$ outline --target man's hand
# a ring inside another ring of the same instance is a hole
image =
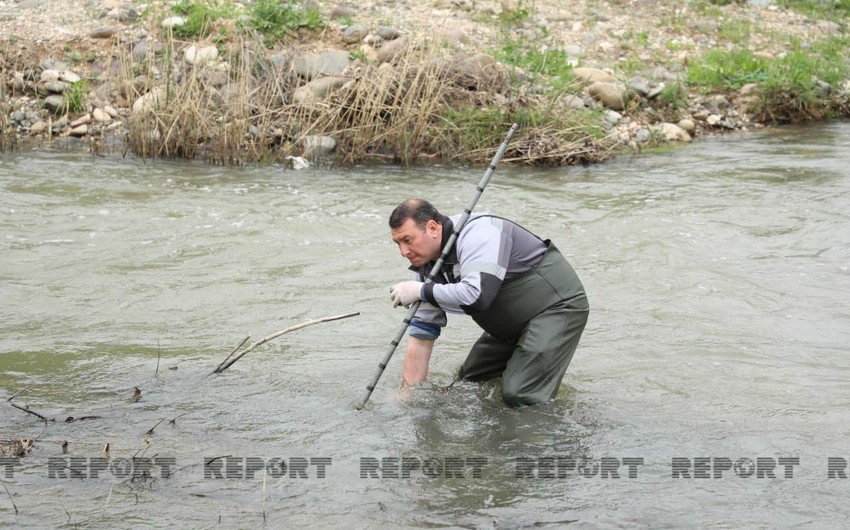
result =
[[[408,309],[412,304],[420,299],[420,292],[424,282],[412,281],[405,281],[397,284],[390,288],[391,299],[394,308],[401,305]]]

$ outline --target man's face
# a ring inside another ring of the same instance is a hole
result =
[[[419,228],[413,219],[407,219],[400,227],[391,231],[393,240],[399,246],[400,254],[409,261],[415,267],[419,267],[439,257],[442,237],[442,225],[433,220],[429,220],[425,225],[424,230]]]

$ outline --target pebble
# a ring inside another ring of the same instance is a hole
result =
[[[117,26],[105,25],[94,29],[89,36],[94,39],[103,39],[110,38],[116,34],[118,30]]]

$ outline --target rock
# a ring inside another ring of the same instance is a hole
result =
[[[357,43],[363,40],[369,32],[368,26],[361,24],[355,24],[346,28],[343,33],[343,41],[347,44],[352,44]]]
[[[630,79],[627,86],[639,94],[643,96],[648,96],[652,90],[649,80],[640,76],[635,76]]]
[[[605,116],[604,118],[606,122],[615,127],[620,122],[622,118],[621,114],[617,112],[612,110],[605,111]]]
[[[46,122],[39,120],[33,124],[30,128],[30,134],[39,134],[43,132],[47,129],[48,125]]]
[[[96,122],[103,123],[112,121],[112,116],[103,109],[101,108],[95,108],[93,112],[93,117]]]
[[[111,10],[106,14],[106,18],[126,23],[134,21],[139,18],[139,14],[132,6],[122,5]]]
[[[708,116],[705,120],[708,125],[714,126],[718,125],[721,121],[722,119],[722,115],[713,114]]]
[[[75,137],[81,137],[87,135],[89,131],[88,125],[80,125],[80,126],[72,128],[69,133],[70,136]]]
[[[322,53],[314,53],[301,55],[295,58],[292,65],[293,71],[299,76],[308,80],[311,80],[323,74],[333,75],[343,73],[351,63],[347,51],[341,50],[330,50]]]
[[[85,125],[91,123],[92,117],[91,115],[87,113],[70,123],[70,128],[76,128],[82,125]]]
[[[215,61],[218,57],[218,50],[216,46],[211,45],[209,46],[199,47],[195,45],[191,45],[185,52],[184,59],[187,63],[198,66]]]
[[[383,39],[387,41],[394,40],[400,37],[400,32],[396,29],[392,27],[386,26],[382,26],[377,29],[377,34]]]
[[[12,118],[13,122],[20,123],[26,120],[26,116],[23,112],[19,110],[14,112]]]
[[[408,43],[405,37],[386,42],[377,52],[377,60],[382,63],[390,62],[394,59],[406,48]]]
[[[704,121],[706,121],[710,114],[707,110],[703,109],[697,111],[693,113],[693,118],[697,120]]]
[[[572,73],[578,80],[587,85],[597,82],[612,83],[616,81],[614,77],[603,70],[587,67],[572,68]]]
[[[350,19],[354,17],[354,12],[350,9],[346,7],[342,6],[334,6],[331,11],[329,15],[329,20],[338,20],[344,18]]]
[[[40,75],[40,81],[59,81],[59,72],[55,70],[51,69],[47,69],[42,71]]]
[[[588,92],[590,96],[601,103],[607,108],[612,110],[619,111],[624,109],[626,100],[624,88],[614,83],[604,82],[594,82],[588,88]]]
[[[117,26],[105,25],[96,28],[89,34],[90,38],[97,39],[104,39],[113,37],[118,30]]]
[[[477,90],[486,89],[493,93],[500,93],[506,88],[508,81],[508,74],[504,69],[492,56],[481,53],[474,54],[463,54],[452,57],[448,62],[448,69],[452,74],[454,84],[469,90]]]
[[[642,127],[636,131],[634,138],[638,144],[643,144],[648,143],[652,136],[650,130],[646,127]]]
[[[103,109],[111,118],[116,119],[117,119],[119,115],[117,111],[112,106],[106,105]]]
[[[654,99],[664,92],[665,88],[666,88],[666,84],[662,82],[650,90],[646,95],[647,99]]]
[[[320,158],[331,154],[336,147],[337,143],[333,138],[325,136],[313,135],[302,137],[301,143],[302,143],[303,152],[302,156],[306,158]]]
[[[65,101],[63,95],[51,95],[44,99],[43,106],[50,111],[57,114],[65,109]]]
[[[182,17],[177,16],[173,16],[164,19],[160,24],[162,28],[167,29],[182,26],[186,24],[186,20]]]
[[[148,42],[139,42],[133,47],[132,54],[133,60],[136,62],[140,62],[145,59],[150,48]]]
[[[156,110],[165,100],[166,91],[164,87],[158,87],[143,95],[135,101],[132,107],[133,114],[145,114]]]
[[[202,76],[205,82],[211,86],[216,88],[220,88],[228,83],[230,80],[229,74],[226,70],[218,68],[210,69]]]
[[[668,141],[691,142],[691,137],[687,132],[677,125],[670,123],[661,123],[658,127],[660,134]]]
[[[747,96],[752,95],[757,92],[759,86],[755,83],[748,83],[744,85],[739,89],[739,94],[742,96]]]
[[[824,98],[829,97],[833,90],[830,84],[819,79],[815,79],[815,83],[818,89],[820,96]]]
[[[293,103],[298,104],[305,104],[322,98],[341,87],[351,79],[340,76],[328,76],[316,79],[296,89],[293,95]]]
[[[695,122],[690,119],[686,118],[679,121],[677,125],[689,134],[693,134],[696,129]]]
[[[59,81],[47,81],[40,85],[47,93],[60,94],[64,93],[66,89],[66,83]]]
[[[60,74],[59,79],[71,84],[79,82],[81,78],[77,74],[70,70],[66,70]]]
[[[570,94],[565,94],[561,99],[562,104],[570,108],[576,109],[580,109],[586,107],[583,99],[577,96]]]
[[[580,46],[576,45],[566,45],[563,50],[570,58],[580,58],[583,54],[583,50]]]

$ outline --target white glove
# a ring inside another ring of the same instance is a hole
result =
[[[401,305],[408,309],[412,304],[420,299],[420,292],[424,282],[412,281],[405,281],[392,286],[390,289],[391,298],[394,308]]]

